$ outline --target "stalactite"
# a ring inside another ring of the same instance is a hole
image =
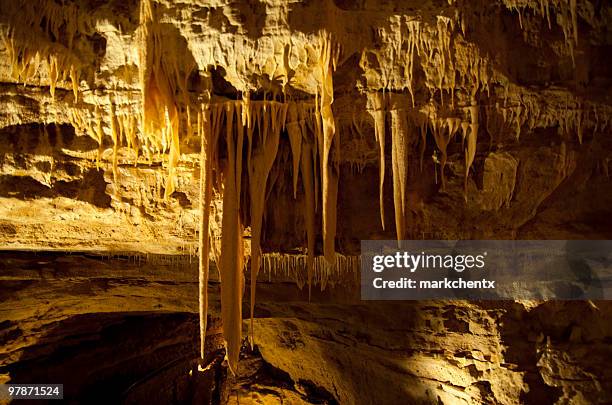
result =
[[[50,94],[54,97],[58,80],[65,81],[69,76],[74,96],[74,101],[77,102],[81,61],[81,50],[74,47],[76,37],[92,34],[94,24],[90,18],[79,10],[79,5],[75,3],[59,3],[43,0],[33,0],[23,3],[14,2],[14,7],[9,1],[3,9],[8,15],[8,19],[11,23],[6,30],[2,29],[1,36],[8,54],[13,78],[24,83],[33,79],[40,74],[43,78],[44,72],[39,68],[44,65],[48,76]]]
[[[557,16],[556,20],[557,24],[561,29],[564,35],[565,45],[575,68],[575,49],[578,44],[578,25],[577,0],[539,0],[539,5],[530,2],[520,3],[516,0],[504,0],[504,2],[509,9],[516,10],[519,16],[519,21],[521,28],[523,28],[521,12],[521,8],[530,7],[535,14],[539,14],[542,18],[546,18],[550,30],[551,26],[550,10],[551,8],[557,12]]]
[[[415,114],[415,120],[417,124],[420,136],[419,149],[419,162],[420,172],[424,171],[423,170],[423,166],[424,156],[427,144],[427,117],[422,114]]]
[[[435,110],[430,113],[430,122],[434,139],[440,153],[440,174],[442,185],[442,190],[445,190],[446,184],[445,169],[448,157],[447,152],[447,148],[450,141],[460,127],[460,120],[455,118],[439,118]]]
[[[110,119],[111,133],[111,137],[113,144],[112,166],[113,180],[114,183],[117,184],[117,177],[118,155],[118,149],[120,145],[120,136],[119,127],[116,116],[114,104],[109,99],[110,103]]]
[[[319,285],[323,292],[329,284],[333,287],[340,285],[344,286],[353,285],[358,285],[360,276],[360,256],[347,256],[336,253],[334,259],[331,264],[322,256],[317,256],[312,259],[313,263],[313,284]],[[274,279],[280,281],[289,279],[295,282],[301,289],[304,284],[304,273],[306,272],[309,260],[307,255],[274,253],[263,254],[262,261],[262,272],[267,275],[270,280]]]
[[[240,218],[240,201],[242,169],[242,156],[243,134],[241,123],[240,114],[236,114],[237,118],[237,124],[234,130],[234,113],[239,110],[233,103],[227,103],[225,113],[226,137],[228,157],[224,171],[223,209],[220,263],[221,287],[221,308],[223,323],[223,334],[226,342],[228,365],[232,373],[236,373],[241,343],[242,325],[242,295],[244,286],[242,225]]]
[[[56,86],[59,76],[59,71],[57,58],[54,54],[49,57],[48,65],[49,79],[50,83],[49,87],[50,89],[50,93],[53,99],[55,96],[55,92]]]
[[[128,110],[128,112],[122,115],[119,122],[122,122],[123,130],[124,135],[126,140],[127,146],[129,148],[135,153],[135,158],[134,163],[137,163],[138,153],[137,134],[136,132],[137,128],[136,121],[132,112]]]
[[[415,48],[420,55],[421,27],[421,26],[419,21],[407,21],[408,34],[407,59],[406,73],[407,77],[406,78],[407,86],[411,96],[413,109],[415,106],[415,100],[413,87],[414,67],[415,56],[414,54]]]
[[[307,236],[307,270],[309,297],[309,301],[311,297],[314,260],[315,240],[316,235],[315,230],[315,202],[314,191],[313,166],[315,166],[312,153],[313,145],[310,141],[304,140],[302,148],[301,165],[302,180],[305,196],[305,217]]]
[[[511,86],[510,95],[504,106],[495,108],[488,114],[495,116],[500,112],[504,126],[515,131],[516,137],[520,136],[521,128],[525,126],[530,130],[539,127],[557,127],[559,135],[564,137],[576,136],[579,143],[583,142],[583,137],[587,132],[587,128],[595,132],[602,132],[607,125],[597,117],[606,116],[611,109],[600,105],[596,105],[585,101],[582,97],[568,96],[555,90],[543,94],[525,90],[519,90]]]
[[[440,91],[441,100],[443,105],[443,98],[444,90],[443,88],[444,80],[453,80],[453,82],[449,83],[448,84],[451,89],[454,87],[454,68],[449,65],[452,63],[450,42],[452,29],[449,31],[449,25],[452,25],[452,20],[447,17],[438,15],[436,18],[436,30],[438,35],[437,42],[441,63],[437,64],[440,67],[437,73],[438,77],[438,87]],[[453,74],[447,74],[447,70],[453,72]]]
[[[102,152],[104,133],[102,125],[103,120],[102,111],[99,105],[96,105],[93,113],[84,114],[82,110],[73,108],[69,117],[70,122],[78,131],[88,135],[97,142],[99,146],[97,151],[96,160],[96,166],[99,168]]]
[[[407,115],[405,110],[394,108],[391,112],[392,155],[392,165],[393,185],[395,216],[396,232],[397,240],[400,241],[404,239],[406,235],[407,195],[408,161],[408,136],[409,138]]]
[[[379,147],[379,204],[381,225],[383,230],[385,229],[384,210],[384,189],[385,167],[385,121],[386,107],[384,101],[384,94],[383,94],[377,92],[372,94],[368,92],[368,100],[371,104],[368,111],[374,120],[375,128],[375,137],[378,143]]]
[[[306,226],[307,242],[307,281],[310,301],[312,290],[312,280],[314,269],[315,240],[316,236],[315,224],[316,201],[317,197],[316,188],[317,167],[316,160],[317,151],[316,140],[313,136],[315,132],[316,118],[313,119],[313,112],[310,105],[303,103],[296,103],[297,116],[290,111],[287,126],[288,131],[291,133],[292,121],[297,119],[297,125],[293,127],[295,132],[299,131],[301,148],[301,155],[299,159],[302,178],[302,183],[304,191],[305,205],[304,218]]]
[[[477,46],[465,40],[458,30],[460,17],[453,18],[443,15],[436,16],[435,23],[418,19],[405,21],[409,17],[395,16],[389,17],[389,27],[383,28],[377,31],[378,39],[383,46],[379,49],[362,52],[360,66],[364,69],[368,92],[374,89],[385,91],[390,89],[397,90],[407,89],[410,94],[413,109],[418,103],[417,84],[429,91],[431,98],[439,92],[441,106],[445,104],[445,94],[450,93],[450,105],[454,107],[455,101],[455,88],[466,88],[474,97],[480,89],[490,90],[491,74],[492,69],[487,57],[482,57]],[[424,78],[416,83],[416,74],[422,74]],[[398,66],[398,60],[402,62]]]
[[[469,172],[471,166],[474,160],[476,152],[477,137],[479,128],[479,109],[478,105],[475,105],[475,100],[473,105],[468,108],[470,115],[470,124],[469,129],[467,132],[467,143],[465,151],[465,163],[464,186],[464,197],[467,202],[467,188]]]
[[[212,151],[216,144],[216,138],[213,133],[211,126],[211,117],[210,106],[207,104],[202,106],[201,110],[198,114],[198,133],[201,141],[200,158],[200,189],[199,210],[200,214],[199,229],[199,304],[200,340],[200,356],[203,361],[205,357],[205,341],[207,325],[208,301],[208,293],[207,293],[209,269],[209,250],[210,252],[209,233],[210,207],[212,196],[212,179],[213,155]]]
[[[264,114],[261,109],[255,110],[256,119],[260,124],[258,128],[258,136],[256,140],[251,133],[252,128],[248,127],[249,139],[249,149],[248,164],[250,191],[251,211],[251,296],[250,308],[251,326],[250,330],[251,338],[251,345],[253,345],[254,312],[257,276],[259,271],[261,251],[260,247],[263,215],[268,175],[276,158],[279,144],[280,133],[284,125],[284,117],[286,116],[287,104],[281,104],[274,102],[264,102],[263,107],[271,108]],[[260,126],[264,122],[263,128]]]
[[[70,69],[70,73],[69,73],[72,85],[74,100],[76,103],[78,100],[78,93],[79,77],[79,73],[74,64],[71,64]]]
[[[139,77],[142,100],[142,133],[147,145],[157,151],[168,152],[168,175],[165,188],[164,198],[168,198],[175,190],[175,172],[180,156],[180,148],[179,125],[180,119],[177,98],[181,98],[186,105],[186,111],[188,111],[188,98],[186,86],[186,79],[195,67],[192,63],[181,66],[184,70],[181,75],[177,66],[177,60],[181,55],[167,55],[163,52],[170,50],[163,47],[162,32],[150,0],[141,0],[140,7],[139,50]]]
[[[287,129],[291,147],[293,167],[292,165],[293,187],[294,198],[296,198],[297,188],[297,183],[300,164],[302,140],[302,135],[300,123],[298,116],[298,111],[296,103],[291,102],[288,107],[288,112],[289,120],[288,118]]]
[[[168,157],[168,176],[164,194],[164,198],[168,199],[171,194],[175,191],[176,185],[176,173],[175,173],[180,157],[179,131],[178,114],[176,111],[171,115],[166,111],[166,131],[170,130],[170,136],[166,135],[170,140],[170,147]]]
[[[336,133],[335,122],[331,105],[334,101],[332,73],[338,54],[338,50],[333,44],[330,35],[321,35],[318,49],[319,53],[318,63],[320,83],[320,105],[319,109],[322,127],[322,138],[319,142],[320,146],[322,187],[323,207],[322,211],[323,221],[323,244],[324,256],[331,264],[335,253],[335,240],[337,215],[336,210],[337,203],[338,171],[337,163],[332,166],[329,157],[333,142],[339,149],[338,138],[334,139]]]
[[[312,135],[312,156],[311,154],[312,162],[312,175],[314,190],[313,196],[315,212],[318,212],[319,203],[319,187],[321,183],[321,180],[319,175],[320,167],[319,163],[321,159],[319,154],[321,134],[320,121],[320,115],[318,112],[318,104],[315,99],[315,104],[309,108],[304,105],[305,104],[301,102],[299,111],[306,124],[307,129]],[[306,134],[306,130],[301,133]],[[309,120],[305,118],[309,116]],[[311,139],[308,137],[307,141]]]

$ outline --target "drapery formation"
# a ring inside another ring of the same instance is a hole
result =
[[[256,101],[244,96],[243,100],[203,104],[198,115],[198,133],[201,138],[201,169],[200,188],[201,192],[200,261],[200,301],[202,333],[201,351],[203,356],[206,319],[206,290],[210,245],[208,227],[210,208],[211,189],[213,182],[222,179],[223,211],[221,244],[218,265],[221,281],[221,299],[224,336],[227,342],[229,366],[234,371],[237,364],[242,335],[242,299],[244,284],[244,261],[243,221],[249,217],[251,232],[251,299],[250,308],[251,320],[254,314],[255,286],[261,262],[261,250],[260,246],[268,176],[276,158],[282,130],[287,132],[292,142],[294,177],[301,173],[306,205],[305,220],[307,227],[308,283],[310,292],[314,264],[315,218],[316,204],[315,181],[317,174],[325,171],[323,164],[317,169],[317,162],[322,163],[316,145],[323,144],[323,130],[316,127],[323,121],[316,116],[321,110],[309,102],[296,102]],[[222,160],[215,152],[218,144],[223,144],[226,155]],[[333,229],[324,229],[321,233],[335,236]],[[335,265],[335,252],[331,252],[334,263],[328,266]],[[335,211],[335,206],[330,204],[329,209]],[[249,201],[246,207],[241,201]],[[321,192],[323,200],[326,191]]]

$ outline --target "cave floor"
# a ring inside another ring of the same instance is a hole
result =
[[[312,403],[323,404],[422,403],[603,403],[612,400],[612,375],[605,361],[612,356],[611,305],[605,302],[470,302],[464,301],[362,302],[351,286],[330,286],[307,301],[307,292],[289,283],[262,281],[258,287],[253,350],[247,345],[248,319],[244,318],[244,343],[237,375],[231,375],[224,362],[219,311],[219,286],[212,273],[209,288],[211,298],[207,342],[207,368],[198,371],[197,267],[194,259],[145,261],[136,257],[107,257],[83,253],[35,252],[1,252],[0,257],[0,379],[14,383],[62,383],[68,403]],[[248,314],[248,288],[243,313]]]

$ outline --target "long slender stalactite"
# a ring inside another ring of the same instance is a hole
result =
[[[468,108],[470,116],[470,120],[469,129],[466,136],[467,140],[465,151],[465,166],[464,189],[464,196],[467,201],[467,197],[468,177],[470,168],[473,164],[476,152],[477,138],[479,127],[479,108],[476,104]]]
[[[302,130],[299,118],[298,117],[298,108],[296,103],[289,103],[288,109],[287,130],[291,148],[293,166],[292,164],[292,174],[293,195],[296,199],[298,177],[300,168],[300,164],[302,143]]]
[[[250,309],[251,325],[250,329],[251,337],[251,342],[253,346],[254,316],[257,276],[259,271],[261,252],[261,240],[262,224],[268,176],[277,155],[281,131],[283,130],[287,111],[287,104],[274,102],[268,103],[264,102],[255,113],[258,125],[257,132],[253,132],[251,122],[247,122],[247,129],[249,144],[248,165],[250,191],[251,233],[251,296]]]
[[[302,184],[304,193],[305,205],[304,219],[306,224],[307,244],[307,279],[309,300],[312,292],[312,280],[314,261],[315,240],[316,236],[315,223],[316,197],[314,179],[316,175],[313,171],[316,166],[316,155],[317,149],[313,142],[312,120],[309,112],[304,103],[290,103],[288,108],[287,123],[287,130],[292,150],[293,162],[293,175],[294,199],[297,192],[297,174],[301,172]]]
[[[200,186],[199,211],[200,215],[199,230],[199,309],[200,331],[200,356],[203,361],[205,358],[205,344],[207,325],[208,303],[209,254],[210,250],[209,228],[210,214],[210,207],[212,196],[212,186],[213,148],[216,144],[211,125],[211,113],[209,104],[203,104],[201,110],[198,114],[198,134],[201,140],[200,151]]]
[[[240,104],[228,103],[225,105],[226,133],[225,138],[227,145],[227,161],[224,166],[223,197],[223,208],[220,267],[221,287],[221,310],[223,322],[223,335],[226,342],[228,365],[231,371],[235,373],[237,368],[242,336],[242,295],[244,286],[243,261],[243,230],[240,216],[240,203],[242,172],[242,153],[244,138],[244,127],[242,121]]]
[[[339,142],[336,133],[336,127],[332,109],[332,104],[334,100],[333,89],[333,68],[337,59],[338,50],[334,45],[330,36],[322,36],[320,41],[318,66],[320,70],[320,109],[322,128],[322,140],[319,140],[321,161],[321,171],[323,206],[322,214],[323,218],[323,247],[324,255],[329,263],[333,263],[335,252],[335,241],[337,214],[338,168],[337,163],[330,163],[330,153],[333,143],[336,142],[336,151],[339,151]]]
[[[314,182],[313,169],[316,163],[313,162],[313,154],[316,149],[312,143],[305,139],[302,144],[301,168],[303,186],[305,198],[305,211],[304,215],[306,224],[307,242],[307,267],[308,287],[309,299],[311,298],[313,271],[315,255],[315,240],[316,236],[315,225],[315,199],[314,190],[315,186]]]
[[[379,204],[381,225],[383,230],[385,229],[384,195],[385,163],[385,150],[386,110],[384,94],[385,93],[377,92],[372,94],[368,94],[368,100],[371,104],[368,111],[374,120],[375,137],[378,143],[379,151]]]
[[[393,108],[390,113],[391,117],[392,153],[393,190],[395,213],[396,234],[398,242],[405,239],[406,233],[407,197],[408,165],[409,154],[408,150],[409,134],[409,129],[407,115],[405,109]]]

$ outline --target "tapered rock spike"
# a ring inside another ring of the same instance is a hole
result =
[[[210,208],[212,196],[212,151],[214,139],[212,133],[210,118],[210,109],[208,105],[203,105],[201,110],[198,114],[198,130],[200,138],[200,195],[199,210],[200,214],[199,231],[199,310],[200,332],[200,356],[203,361],[205,358],[205,343],[207,326],[208,298],[209,252],[210,248],[209,239],[209,230]]]
[[[385,159],[385,119],[386,109],[383,96],[381,93],[376,92],[368,95],[372,105],[368,111],[374,120],[375,128],[375,137],[378,143],[379,149],[379,204],[381,225],[383,230],[385,229],[384,198]]]
[[[251,338],[251,347],[254,343],[254,313],[256,289],[256,285],[260,264],[261,250],[260,246],[263,215],[265,200],[265,191],[269,173],[276,158],[279,144],[281,126],[281,122],[277,122],[269,127],[264,125],[263,131],[267,131],[270,127],[272,130],[267,135],[262,132],[262,127],[259,128],[260,134],[258,143],[251,148],[251,154],[248,166],[251,201],[251,231],[252,235],[251,240],[251,297],[250,308],[251,326],[250,330]],[[261,119],[265,120],[269,119],[273,122],[279,119],[271,114],[272,110]],[[286,109],[288,105],[284,104],[278,105],[274,103],[274,109]],[[284,113],[280,114],[276,113],[282,117]]]
[[[407,195],[408,159],[408,124],[406,112],[405,110],[394,108],[391,112],[392,155],[393,192],[394,197],[396,232],[397,240],[400,241],[404,239],[406,235]]]
[[[335,248],[337,191],[338,183],[337,168],[332,167],[329,157],[336,131],[335,122],[331,106],[334,100],[332,72],[332,55],[333,47],[330,35],[323,34],[320,38],[318,67],[320,71],[320,110],[322,129],[322,136],[319,142],[320,147],[323,208],[323,242],[324,256],[329,263],[333,262],[335,255]]]
[[[228,156],[224,172],[223,211],[220,262],[221,290],[221,308],[223,323],[223,335],[226,342],[228,365],[232,373],[236,373],[241,342],[242,320],[242,295],[244,282],[243,269],[243,251],[242,228],[239,210],[241,173],[239,169],[242,165],[242,132],[234,129],[234,113],[235,109],[233,103],[227,103],[225,107],[226,125],[226,137]]]
[[[476,152],[477,137],[478,133],[479,125],[479,109],[477,105],[473,105],[469,107],[470,117],[470,124],[469,131],[467,131],[467,145],[465,151],[465,164],[464,187],[464,197],[467,202],[467,185],[469,170],[474,160]]]
[[[293,167],[292,165],[293,187],[293,195],[296,199],[297,191],[297,183],[300,164],[302,139],[302,135],[301,128],[298,116],[298,112],[296,104],[292,102],[288,104],[288,110],[289,122],[286,124],[290,142],[292,155]]]

